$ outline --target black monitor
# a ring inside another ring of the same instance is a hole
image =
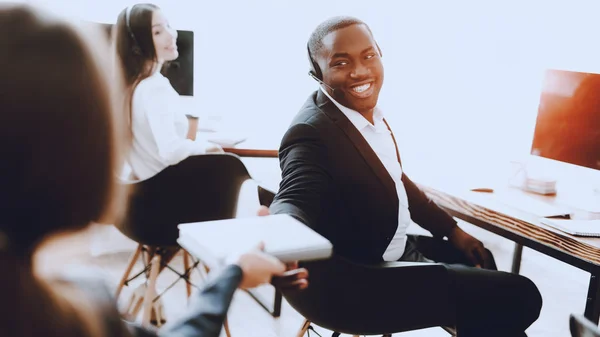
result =
[[[176,43],[178,48],[179,56],[176,60],[169,62],[161,72],[167,77],[174,88],[180,95],[187,96],[193,96],[194,52],[194,35],[193,31],[181,30],[177,30],[178,34],[177,42]],[[100,24],[110,37],[113,25],[111,24]]]
[[[571,164],[598,170],[600,169],[600,74],[558,70],[547,70],[544,77],[531,151],[535,155]]]

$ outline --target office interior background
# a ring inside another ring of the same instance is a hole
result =
[[[548,68],[585,72],[600,73],[600,2],[595,0],[465,1],[312,0],[298,1],[256,0],[249,1],[237,0],[207,1],[153,0],[162,8],[174,28],[194,31],[194,96],[182,98],[201,114],[200,125],[222,127],[262,134],[277,146],[290,121],[318,84],[308,76],[306,43],[311,32],[320,22],[334,15],[356,16],[369,24],[383,52],[385,79],[379,103],[397,138],[405,170],[414,176],[419,175],[410,168],[452,171],[450,167],[466,165],[482,172],[512,160],[532,161],[537,164],[553,166],[556,172],[563,172],[561,179],[586,184],[589,180],[600,181],[600,172],[546,160],[539,161],[529,156],[544,74]],[[134,1],[123,0],[83,1],[65,0],[31,0],[26,2],[42,6],[74,20],[114,23],[119,12]],[[566,328],[567,316],[560,327]]]
[[[443,167],[466,161],[476,165],[524,158],[530,151],[544,71],[548,68],[600,73],[600,22],[596,14],[600,12],[600,3],[592,0],[568,1],[434,1],[337,1],[278,1],[272,0],[195,2],[154,0],[164,11],[175,28],[195,31],[194,96],[187,102],[204,117],[205,125],[226,125],[231,128],[259,129],[277,144],[292,118],[309,95],[318,85],[307,74],[306,41],[316,25],[328,17],[336,15],[353,15],[368,23],[383,51],[385,78],[380,104],[397,137],[407,172],[414,163],[426,161]],[[113,23],[121,10],[134,2],[125,0],[87,1],[55,0],[31,0],[37,4],[74,19]]]

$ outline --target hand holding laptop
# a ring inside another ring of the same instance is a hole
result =
[[[243,277],[239,287],[243,289],[247,289],[254,288],[260,285],[272,282],[276,286],[289,289],[305,289],[308,285],[307,279],[308,274],[305,269],[298,269],[297,263],[287,266],[274,257],[263,252],[264,248],[264,244],[260,243],[255,250],[250,251],[232,259],[233,263],[237,265],[242,269]]]
[[[297,290],[305,289],[308,285],[308,271],[304,268],[299,268],[297,260],[296,262],[288,263],[286,265],[286,272],[281,275],[276,276],[272,279],[271,283],[276,287],[282,289],[299,289]],[[257,212],[257,216],[266,216],[270,215],[269,208],[265,206],[261,206]]]
[[[333,251],[333,246],[328,240],[307,226],[290,216],[285,214],[269,215],[266,209],[262,209],[260,216],[254,217],[219,220],[179,224],[180,234],[177,242],[190,253],[201,260],[210,268],[219,268],[228,264],[238,264],[244,272],[242,287],[251,287],[271,281],[275,286],[285,289],[304,289],[308,284],[306,280],[308,273],[305,269],[299,269],[297,261],[311,261],[330,258]],[[264,245],[257,246],[257,242],[264,242]]]

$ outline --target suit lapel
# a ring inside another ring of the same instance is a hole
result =
[[[320,110],[328,116],[333,121],[335,125],[341,129],[361,155],[365,161],[382,183],[392,198],[397,200],[397,193],[394,181],[387,170],[371,147],[361,134],[347,117],[319,90],[317,92],[316,103]]]

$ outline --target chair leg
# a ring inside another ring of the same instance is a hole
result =
[[[280,317],[281,313],[282,299],[282,294],[276,287],[275,292],[274,298],[273,311],[272,316],[276,318],[279,317]]]
[[[143,307],[142,326],[147,327],[150,325],[150,321],[153,307],[154,303],[153,302],[157,295],[156,286],[156,282],[161,264],[161,258],[160,254],[155,254],[152,259],[151,264],[150,275],[148,279],[148,284],[145,295],[144,300]]]
[[[186,276],[185,283],[186,281],[186,292],[188,300],[188,304],[191,294],[192,290],[190,280],[191,275],[190,264],[190,257],[188,253],[184,249],[183,255],[184,269],[184,273]]]
[[[158,252],[161,256],[161,263],[159,271],[159,275],[166,267],[178,253],[181,249],[180,247],[160,247],[159,249],[158,247]]]
[[[140,244],[130,258],[129,262],[116,290],[116,294],[115,298],[118,300],[120,294],[134,266],[137,261],[142,250],[142,245]]]
[[[297,334],[296,337],[303,337],[306,333],[308,329],[309,328],[311,323],[310,321],[305,319],[301,327],[301,328]]]

